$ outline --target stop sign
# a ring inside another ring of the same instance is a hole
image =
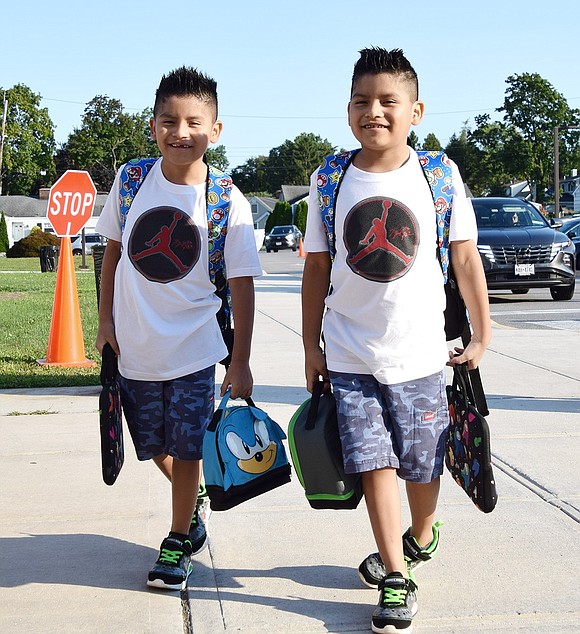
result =
[[[88,172],[75,170],[67,170],[50,189],[47,211],[47,217],[55,231],[56,235],[60,237],[77,236],[91,217],[96,199],[96,189]]]

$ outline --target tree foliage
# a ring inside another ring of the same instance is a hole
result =
[[[287,140],[279,146],[272,149],[267,157],[263,156],[249,159],[245,164],[233,170],[232,175],[236,183],[244,192],[253,191],[267,191],[273,194],[280,189],[282,185],[308,185],[311,174],[320,164],[325,156],[334,152],[334,147],[326,140],[317,135],[310,133],[302,133],[293,140]]]
[[[6,221],[4,211],[2,211],[0,218],[0,253],[6,253],[9,247],[9,239]]]
[[[59,166],[68,169],[80,169],[89,171],[98,191],[109,191],[116,173],[122,164],[135,157],[158,156],[159,151],[149,132],[149,121],[151,117],[151,110],[147,109],[137,114],[129,114],[125,112],[120,101],[106,96],[96,96],[88,103],[83,115],[81,127],[73,131],[60,152]]]
[[[509,76],[506,81],[508,85],[503,106],[497,109],[503,116],[506,136],[514,143],[521,162],[517,167],[522,170],[528,182],[535,183],[538,201],[543,202],[545,193],[552,179],[553,163],[554,128],[580,124],[580,111],[571,109],[562,95],[554,89],[552,85],[535,72]],[[573,135],[563,135],[564,156],[566,155],[567,143]],[[506,157],[506,161],[514,160],[514,155]]]
[[[292,223],[292,213],[290,203],[283,201],[276,202],[276,204],[272,212],[267,219],[265,227],[265,232],[268,233],[274,226],[281,225],[288,225]]]
[[[423,150],[438,151],[442,149],[441,144],[435,134],[429,133],[425,138],[422,147]]]
[[[22,84],[18,84],[4,92],[8,105],[5,129],[2,169],[2,193],[16,195],[35,195],[39,188],[53,182],[55,174],[54,150],[56,146],[54,138],[54,126],[47,109],[40,107],[41,96],[32,92],[28,87]],[[0,110],[3,105],[0,101]]]
[[[421,149],[419,139],[415,131],[411,130],[408,135],[407,144],[414,149],[417,150]]]
[[[302,199],[298,204],[296,208],[295,213],[294,223],[302,233],[304,236],[306,231],[306,225],[308,209],[308,205],[306,201]]]
[[[225,146],[220,144],[214,148],[208,148],[205,155],[206,162],[211,165],[223,171],[226,171],[229,165],[229,162],[227,158]]]

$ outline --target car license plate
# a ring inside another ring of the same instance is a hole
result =
[[[281,241],[277,241],[275,244],[277,245],[275,246],[281,246],[282,244],[282,242]]]
[[[534,274],[534,264],[515,264],[515,276],[529,276]]]

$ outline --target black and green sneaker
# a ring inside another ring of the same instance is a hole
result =
[[[182,589],[186,581],[190,568],[191,562],[192,546],[190,541],[184,536],[172,532],[165,538],[161,544],[159,557],[148,575],[147,586],[169,590],[178,590]]]
[[[417,595],[417,586],[414,580],[405,578],[400,572],[391,572],[379,582],[379,602],[372,615],[372,631],[378,634],[411,634],[413,629],[412,620],[418,610]]]
[[[411,534],[411,528],[407,529],[402,538],[403,542],[403,549],[406,566],[408,571],[412,571],[436,557],[439,549],[439,529],[443,522],[437,520],[432,527],[433,538],[430,544],[423,548],[418,543],[416,539]],[[368,555],[358,568],[360,578],[365,585],[373,588],[377,588],[380,582],[384,577],[386,572],[379,552]]]
[[[189,530],[188,537],[192,547],[192,554],[195,555],[204,550],[208,542],[205,524],[201,516],[200,509],[196,506],[191,522]]]

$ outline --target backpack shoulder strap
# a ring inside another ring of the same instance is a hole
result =
[[[331,261],[333,261],[336,252],[335,243],[334,214],[336,201],[344,173],[356,154],[356,153],[361,150],[357,149],[337,154],[327,156],[319,167],[317,179],[317,192],[319,208],[327,237]]]
[[[208,172],[206,193],[209,251],[209,271],[210,279],[216,287],[225,283],[225,269],[224,252],[233,182],[229,175],[212,166],[208,166]]]
[[[120,205],[121,225],[122,230],[124,230],[127,215],[134,199],[145,178],[158,159],[154,157],[130,159],[123,167],[120,176],[119,201]]]
[[[452,210],[452,173],[450,161],[446,154],[440,151],[416,151],[425,177],[430,187],[435,207],[437,222],[438,254],[444,277],[444,282],[447,283],[449,262],[449,239],[450,221]]]

